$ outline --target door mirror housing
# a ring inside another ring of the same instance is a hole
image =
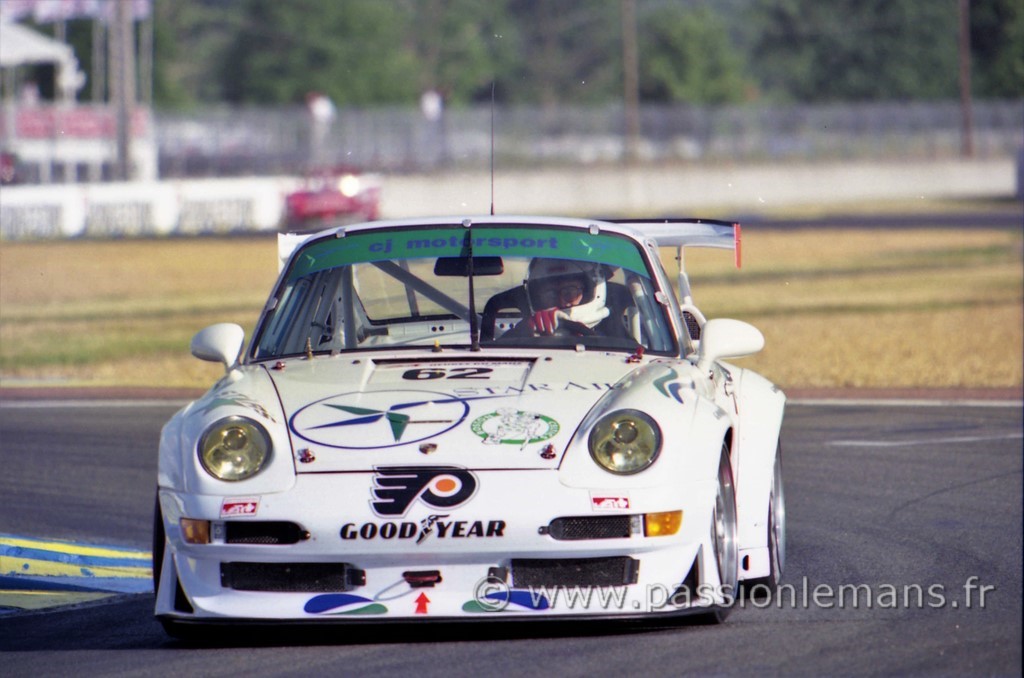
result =
[[[720,359],[741,357],[757,353],[763,349],[765,342],[763,334],[754,326],[739,320],[722,318],[709,320],[703,326],[697,356],[697,367],[703,371],[710,369],[712,363]]]
[[[190,349],[193,356],[204,361],[219,362],[223,363],[226,370],[230,370],[238,364],[244,340],[244,331],[239,325],[231,323],[219,323],[205,328],[197,333],[193,338],[190,345]]]

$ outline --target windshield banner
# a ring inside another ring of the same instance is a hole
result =
[[[608,233],[593,234],[575,229],[492,227],[481,226],[470,230],[463,227],[380,231],[362,233],[317,241],[304,248],[295,261],[288,277],[289,281],[323,270],[351,264],[393,260],[468,256],[471,244],[473,256],[553,257],[598,262],[640,273],[647,271],[635,242],[625,237]]]

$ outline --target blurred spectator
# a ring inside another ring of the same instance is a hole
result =
[[[38,86],[34,81],[26,81],[21,87],[19,93],[19,104],[24,107],[35,107],[39,105],[40,101],[40,94]]]
[[[11,184],[15,182],[16,174],[15,172],[16,162],[15,156],[11,153],[5,152],[0,152],[0,184]]]
[[[325,143],[331,127],[337,115],[336,107],[329,97],[319,92],[310,92],[306,97],[307,108],[312,120],[312,132],[310,138],[310,148],[309,159],[312,166],[321,166],[326,164],[327,154]]]

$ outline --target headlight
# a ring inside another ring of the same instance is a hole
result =
[[[356,196],[360,191],[360,180],[358,176],[348,174],[341,178],[338,183],[338,189],[343,195],[350,198]]]
[[[270,456],[271,446],[269,436],[264,428],[253,420],[239,416],[231,416],[217,422],[208,428],[200,440],[199,451],[200,462],[206,471],[216,478],[226,481],[239,481],[253,476],[262,469]]]
[[[610,472],[623,475],[638,473],[652,464],[657,458],[661,448],[661,432],[654,420],[646,414],[637,410],[618,410],[602,417],[590,433],[588,444],[591,455],[598,464]]]

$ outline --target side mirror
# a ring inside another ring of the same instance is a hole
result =
[[[198,332],[193,338],[190,345],[190,349],[193,356],[205,361],[220,362],[229,370],[237,364],[244,340],[244,331],[239,325],[231,323],[218,323],[210,326]]]
[[[703,371],[708,370],[713,362],[721,359],[742,357],[756,353],[763,349],[765,341],[762,333],[754,326],[740,320],[720,318],[707,321],[703,327],[697,355],[697,367]]]

